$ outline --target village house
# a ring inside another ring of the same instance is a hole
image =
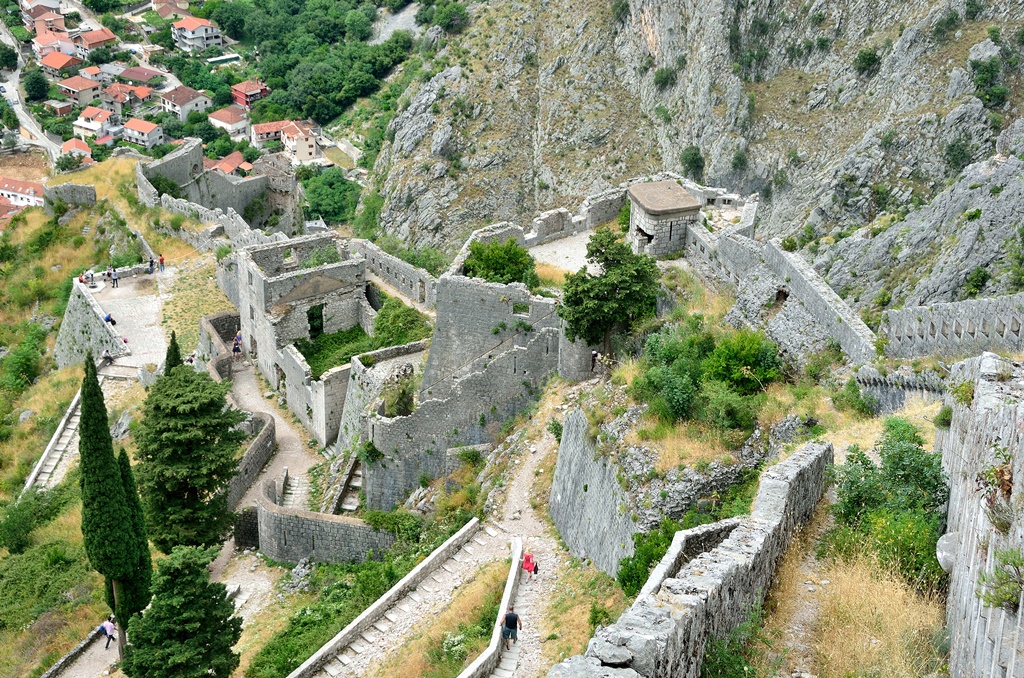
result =
[[[123,69],[116,77],[134,84],[145,85],[152,85],[166,77],[167,73],[144,67],[135,66],[129,68]]]
[[[208,121],[215,127],[225,130],[232,139],[236,141],[247,136],[249,132],[249,122],[247,113],[244,109],[236,105],[232,105],[225,108],[213,112],[208,115]]]
[[[250,109],[255,102],[269,96],[271,90],[261,81],[247,81],[235,84],[231,88],[232,98],[235,104],[247,110]]]
[[[183,122],[187,120],[189,113],[196,111],[204,111],[212,106],[212,99],[203,93],[186,86],[179,86],[161,95],[161,106],[164,111],[172,113]]]
[[[37,35],[47,32],[67,32],[63,15],[51,11],[43,13],[35,18],[33,28]]]
[[[153,123],[135,118],[133,118],[125,123],[123,130],[123,140],[143,146],[148,149],[161,144],[164,142],[162,127]]]
[[[57,84],[59,91],[70,98],[74,99],[78,104],[83,106],[87,105],[99,96],[101,88],[101,84],[95,81],[77,75],[58,82]]]
[[[61,77],[62,72],[70,72],[75,70],[77,66],[83,63],[82,60],[70,55],[59,52],[51,52],[38,61],[45,73],[54,78]]]
[[[150,99],[154,90],[148,87],[128,85],[116,83],[105,88],[100,95],[101,106],[119,116],[124,116],[133,108],[142,104]]]
[[[68,101],[48,100],[44,102],[44,108],[57,116],[63,116],[71,113],[74,106],[73,102]]]
[[[281,130],[280,137],[286,151],[294,164],[300,164],[312,161],[322,157],[316,132],[309,125],[296,121],[292,121]]]
[[[114,125],[115,121],[111,112],[94,106],[87,106],[80,114],[73,124],[73,131],[75,135],[82,137],[100,137],[110,132],[110,128]]]
[[[63,143],[61,150],[62,155],[79,155],[85,157],[91,158],[91,149],[87,143],[80,139],[76,138],[73,138]]]
[[[0,196],[10,201],[13,205],[28,206],[42,206],[44,202],[44,186],[39,183],[27,181],[21,181],[0,176]]]
[[[63,32],[54,32],[48,31],[37,35],[31,40],[33,52],[38,60],[39,60],[52,53],[75,54],[75,46],[68,34]]]
[[[34,29],[35,19],[45,14],[52,13],[59,14],[60,10],[60,0],[36,0],[32,1],[23,1],[21,7],[21,15],[22,21],[26,29],[30,30]]]
[[[191,53],[199,53],[212,46],[223,46],[223,39],[218,28],[208,20],[189,16],[172,24],[172,31],[175,44],[179,49]]]
[[[94,50],[104,47],[109,48],[116,48],[118,41],[117,36],[109,29],[105,27],[97,30],[82,33],[73,39],[75,44],[77,55],[84,60],[89,58]]]

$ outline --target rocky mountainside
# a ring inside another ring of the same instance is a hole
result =
[[[641,173],[665,169],[688,171],[681,158],[684,148],[698,146],[705,162],[704,182],[762,194],[760,233],[784,235],[801,232],[808,223],[818,239],[833,232],[845,233],[912,202],[926,203],[969,162],[991,156],[999,130],[1009,127],[1019,115],[1021,2],[905,0],[850,1],[841,3],[758,0],[624,0],[590,3],[579,0],[516,1],[474,4],[472,25],[460,36],[430,36],[438,51],[428,53],[431,78],[414,82],[404,97],[373,172],[385,202],[381,220],[386,230],[420,244],[447,245],[483,223],[505,220],[526,221],[541,209],[576,204],[581,197]],[[972,62],[985,66],[980,80]]]

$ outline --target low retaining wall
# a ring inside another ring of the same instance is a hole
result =
[[[275,421],[272,415],[265,413],[254,412],[251,423],[256,434],[239,463],[237,473],[231,480],[228,492],[228,511],[234,511],[246,493],[255,481],[266,464],[272,457],[276,448],[275,429]]]
[[[886,354],[894,357],[907,358],[926,355],[967,356],[986,350],[1004,349],[1015,352],[1024,349],[1024,293],[1014,295],[912,307],[888,311],[883,316],[880,333],[887,338]]]
[[[837,340],[846,354],[854,361],[861,364],[873,361],[876,355],[874,334],[861,319],[828,285],[799,254],[785,252],[776,239],[767,243],[763,251],[764,261],[775,274],[786,282],[793,294],[831,336]]]
[[[34,466],[26,481],[19,498],[33,486],[46,462],[53,452],[56,447],[59,440],[66,428],[70,419],[79,407],[81,395],[81,389],[80,387],[67,409],[62,419],[36,464]]]
[[[612,626],[598,630],[588,646],[586,656],[576,656],[553,667],[548,678],[585,678],[607,674],[611,668],[629,668],[643,677],[698,678],[708,640],[724,635],[744,621],[752,606],[762,601],[769,587],[777,564],[787,549],[797,526],[811,517],[824,491],[826,471],[833,461],[832,444],[808,443],[787,459],[764,472],[749,518],[741,518],[736,525],[726,522],[674,540],[670,549],[633,605]],[[685,559],[689,539],[711,543],[730,530],[724,540],[712,550],[698,554],[673,575],[665,576]]]
[[[501,619],[510,604],[516,600],[522,572],[521,560],[523,553],[522,540],[518,537],[513,537],[511,544],[511,563],[504,590],[498,610],[498,614],[489,644],[479,657],[460,673],[458,678],[478,678],[491,675],[501,661],[503,641],[502,636]]]
[[[877,409],[878,413],[890,413],[901,409],[909,398],[919,398],[929,401],[942,399],[946,391],[944,381],[933,372],[911,376],[904,375],[899,373],[883,375],[874,366],[864,365],[856,373],[855,378],[864,393],[871,396],[878,404]]]
[[[290,674],[287,678],[307,678],[314,675],[340,651],[357,638],[409,592],[413,590],[433,572],[440,564],[445,562],[475,535],[480,525],[479,519],[474,517],[461,529],[430,554],[387,592]]]
[[[320,562],[344,562],[365,560],[372,552],[386,549],[396,541],[392,534],[374,529],[361,520],[344,516],[329,515],[277,505],[278,495],[275,480],[265,480],[262,489],[257,495],[257,508],[260,550],[271,559],[294,563],[306,558]]]
[[[103,635],[100,625],[103,620],[100,620],[95,628],[77,645],[40,676],[40,678],[54,678],[59,675],[66,669],[70,667],[79,656],[87,650],[89,645]]]

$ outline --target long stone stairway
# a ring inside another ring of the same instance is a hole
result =
[[[307,501],[309,490],[308,478],[304,474],[299,476],[291,475],[288,476],[282,494],[281,505],[285,507],[308,510]]]
[[[420,629],[424,622],[441,611],[452,599],[455,590],[471,578],[483,564],[508,557],[507,537],[490,525],[485,525],[457,552],[434,569],[420,584],[391,607],[357,638],[336,652],[334,657],[315,674],[316,678],[333,678],[365,675],[368,669],[386,656],[387,651],[400,647],[411,632]]]
[[[356,461],[351,475],[342,491],[341,496],[340,507],[342,511],[354,511],[358,509],[360,505],[360,494],[362,490],[363,482],[363,477],[361,463]]]
[[[45,453],[45,458],[32,486],[41,489],[48,489],[58,484],[64,475],[59,469],[78,454],[80,411],[79,403],[76,401],[74,408],[53,444]]]
[[[516,613],[520,615],[524,625],[524,631],[520,633],[520,640],[512,645],[508,651],[503,649],[499,664],[490,675],[494,678],[510,678],[515,675],[523,645],[525,641],[524,636],[528,635],[525,630],[529,627],[529,633],[536,636],[538,620],[533,617],[533,611],[539,608],[538,601],[539,591],[523,580],[520,584],[516,598],[513,604]]]

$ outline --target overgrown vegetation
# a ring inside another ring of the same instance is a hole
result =
[[[429,337],[433,329],[425,316],[397,299],[385,296],[384,302],[374,321],[374,336],[370,337],[358,324],[347,330],[317,335],[311,340],[297,340],[294,344],[310,366],[313,378],[318,379],[328,370],[346,363],[354,356],[381,348],[405,344]]]
[[[646,582],[651,570],[664,556],[676,532],[682,530],[749,513],[751,505],[759,483],[759,474],[756,469],[745,473],[740,482],[732,486],[720,495],[716,493],[698,507],[692,507],[678,520],[664,519],[657,529],[644,533],[634,533],[634,554],[620,561],[617,581],[627,596],[635,596]]]
[[[528,251],[511,238],[503,242],[482,243],[478,241],[470,242],[470,254],[464,263],[463,270],[466,276],[484,279],[489,282],[505,284],[512,283],[522,283],[532,290],[536,289],[540,284],[535,267],[535,261]]]
[[[935,545],[944,525],[944,517],[941,512],[949,493],[947,479],[942,469],[940,455],[925,450],[918,429],[906,419],[891,417],[885,420],[882,436],[874,447],[882,462],[878,467],[862,450],[852,448],[844,465],[837,468],[837,501],[833,508],[836,524],[822,540],[821,555],[840,559],[858,557],[866,544],[884,566],[891,568],[923,591],[942,591],[946,577],[935,558]]]

